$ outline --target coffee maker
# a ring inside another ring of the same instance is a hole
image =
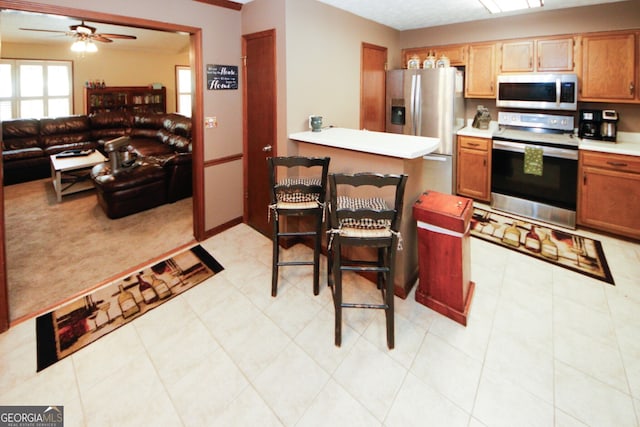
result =
[[[617,134],[617,126],[618,116],[616,110],[602,110],[602,120],[600,130],[601,139],[605,141],[610,141],[615,142]]]
[[[579,137],[589,139],[601,140],[602,112],[602,110],[580,110],[579,123]]]

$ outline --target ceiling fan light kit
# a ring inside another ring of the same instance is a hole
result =
[[[80,39],[73,42],[71,46],[71,51],[81,53],[86,52],[93,53],[98,51],[97,45],[91,40]]]
[[[544,0],[479,0],[482,5],[492,14],[507,12],[531,8],[536,8],[544,6]]]
[[[133,40],[137,38],[136,36],[122,34],[98,33],[96,28],[88,25],[87,26],[83,20],[80,24],[69,26],[69,31],[39,29],[27,28],[20,28],[21,30],[57,33],[62,33],[75,39],[71,46],[71,51],[79,53],[91,53],[99,51],[95,42],[97,41],[105,43],[112,43],[114,39],[124,39]]]

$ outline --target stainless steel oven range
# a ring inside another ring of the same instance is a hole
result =
[[[499,129],[493,134],[491,184],[491,206],[496,209],[550,223],[575,229],[578,167],[578,139],[574,134],[574,116],[507,112],[499,112],[498,117]]]

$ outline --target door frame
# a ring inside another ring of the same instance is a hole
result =
[[[0,8],[29,12],[69,16],[80,19],[103,22],[108,24],[121,25],[162,31],[190,33],[190,65],[194,71],[192,75],[192,121],[196,124],[203,123],[203,83],[202,28],[112,14],[59,6],[39,4],[14,0],[0,0]],[[203,126],[192,126],[193,221],[193,231],[195,239],[199,241],[205,239],[204,218],[204,132]],[[0,252],[0,333],[8,330],[10,325],[7,276],[6,271],[6,259],[4,197],[4,187],[0,184]],[[0,161],[0,178],[4,177]]]

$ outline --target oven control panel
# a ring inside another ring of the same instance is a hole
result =
[[[502,126],[518,127],[523,128],[535,128],[549,130],[570,132],[574,132],[574,117],[572,116],[526,113],[514,112],[504,112],[500,111],[498,114],[498,124]]]

